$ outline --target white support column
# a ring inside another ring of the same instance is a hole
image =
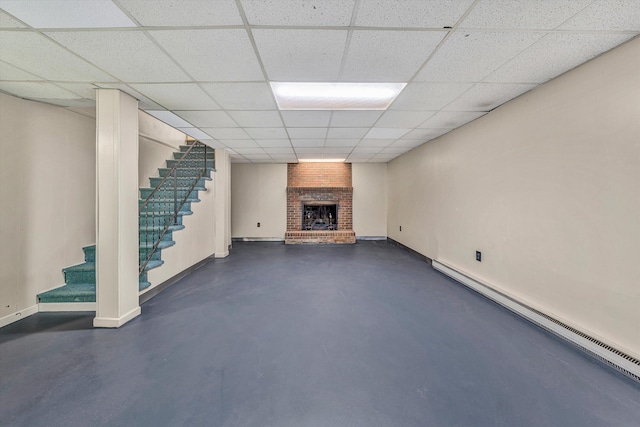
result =
[[[215,149],[215,165],[216,171],[214,175],[215,209],[215,258],[226,258],[229,254],[229,247],[231,243],[230,222],[230,157],[227,151],[220,149]]]
[[[97,125],[96,142],[96,178],[97,182],[96,227],[96,316],[94,320],[94,327],[118,328],[141,313],[138,295],[138,260],[139,256],[138,229],[138,105],[137,100],[118,90],[112,89],[97,89],[96,120]]]

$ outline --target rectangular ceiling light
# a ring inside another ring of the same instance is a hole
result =
[[[310,158],[301,158],[303,159],[298,159],[299,162],[312,163],[340,163],[345,162],[346,158],[337,158],[333,159],[329,158],[328,159],[320,158],[316,159]]]
[[[295,83],[271,82],[271,86],[280,110],[385,110],[393,101],[406,85],[406,83]]]

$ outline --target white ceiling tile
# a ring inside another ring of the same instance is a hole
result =
[[[34,98],[36,97],[30,99],[38,102],[42,102],[63,107],[72,108],[80,108],[95,109],[95,101],[88,99],[77,99],[55,98]]]
[[[449,38],[416,77],[416,81],[447,82],[473,82],[481,80],[503,64],[542,37],[543,33],[531,32],[475,32],[455,31]]]
[[[462,83],[410,83],[405,88],[391,105],[390,110],[397,110],[431,111],[438,110],[449,103],[467,90],[472,87],[472,84]]]
[[[347,127],[351,128],[360,127],[367,127],[372,126],[378,119],[382,115],[382,111],[333,111],[331,119],[331,127]]]
[[[93,28],[116,27],[133,27],[137,26],[110,0],[49,0],[45,1],[37,0],[1,0],[0,7],[22,21],[35,28]]]
[[[264,151],[271,155],[293,155],[294,153],[293,148],[289,147],[269,147],[264,149]]]
[[[229,115],[242,127],[282,127],[283,124],[279,114],[277,111],[229,111]]]
[[[18,20],[14,18],[8,14],[0,10],[0,28],[25,28],[26,26]]]
[[[419,139],[421,140],[400,140],[396,141],[387,148],[394,149],[400,149],[409,150],[421,145],[425,143],[424,139]],[[429,140],[433,138],[433,136],[428,136]]]
[[[261,139],[256,141],[256,143],[260,146],[264,148],[281,147],[291,147],[291,141],[288,139]]]
[[[18,82],[0,81],[0,90],[10,93],[19,97],[31,99],[80,99],[81,97],[54,84],[46,82]]]
[[[191,79],[161,50],[142,32],[136,31],[81,31],[77,32],[48,32],[47,35],[97,66],[124,81],[129,82],[167,82],[190,81]]]
[[[464,20],[460,26],[462,28],[484,28],[507,29],[554,29],[588,5],[594,0],[573,0],[569,1],[547,0],[520,0],[516,2],[512,0],[483,0],[476,5],[472,11]]]
[[[298,156],[299,157],[304,158],[308,158],[312,157],[309,155],[315,155],[321,158],[322,157],[322,153],[323,147],[307,147],[297,148],[296,146],[295,151]]]
[[[292,139],[291,142],[294,148],[299,148],[320,147],[324,147],[324,139]]]
[[[367,154],[371,155],[375,154],[379,152],[384,148],[380,146],[358,146],[353,150],[353,154]]]
[[[245,131],[241,128],[209,128],[205,127],[201,129],[211,136],[216,139],[223,140],[232,140],[236,139],[239,140],[246,139],[250,138]],[[226,141],[224,145],[229,145]]]
[[[396,31],[354,31],[350,41],[344,68],[340,78],[342,81],[359,82],[407,82],[417,71],[443,38],[446,33],[442,32]],[[416,46],[421,46],[417,50]]]
[[[324,147],[322,151],[323,154],[329,154],[344,155],[344,156],[348,155],[352,151],[353,147]]]
[[[248,139],[221,139],[220,142],[224,144],[228,147],[232,149],[251,148],[259,148],[259,145],[255,141]]]
[[[452,129],[435,128],[431,129],[415,129],[402,137],[402,139],[406,140],[410,140],[427,141],[442,135],[450,131]]]
[[[416,127],[435,114],[431,111],[422,112],[424,111],[386,111],[375,125],[378,127],[387,127],[412,128]]]
[[[197,85],[190,83],[180,84],[175,83],[171,84],[135,84],[131,85],[134,89],[169,110],[212,110],[221,108]]]
[[[96,98],[96,91],[97,87],[89,83],[57,83],[57,85],[65,89],[78,95],[83,98],[95,100]]]
[[[410,27],[439,28],[454,26],[473,2],[473,0],[443,0],[435,1],[413,0],[394,1],[384,0],[360,0],[356,21],[356,26],[393,27]]]
[[[373,127],[366,135],[366,139],[382,139],[399,138],[406,134],[411,129],[403,128],[383,128]]]
[[[332,127],[328,129],[327,138],[335,139],[337,138],[341,139],[346,138],[362,138],[368,132],[369,128],[361,127],[363,128],[340,128]]]
[[[277,108],[270,86],[266,83],[254,82],[256,83],[206,83],[201,85],[225,110],[276,110]]]
[[[392,157],[387,155],[379,156],[377,155],[367,161],[369,162],[367,163],[386,163],[398,156],[394,156]]]
[[[382,154],[392,154],[396,155],[401,154],[407,151],[408,149],[404,147],[394,147],[393,145],[382,149],[379,153]]]
[[[257,59],[252,45],[245,29],[225,29],[205,30],[192,29],[188,30],[176,30],[150,31],[149,34],[197,81],[257,81],[264,80],[264,76]]]
[[[283,111],[281,112],[285,125],[288,127],[328,127],[331,116],[331,111]]]
[[[243,25],[242,20],[234,0],[187,0],[162,0],[158,1],[140,0],[118,0],[119,4],[125,9],[143,26],[203,26],[226,25]]]
[[[326,139],[325,142],[325,147],[332,147],[349,146],[353,146],[357,145],[360,140],[360,138],[340,138],[336,139]]]
[[[319,2],[314,0],[242,0],[242,5],[250,25],[297,26],[349,26],[355,0],[324,0]]]
[[[33,74],[29,73],[11,65],[4,62],[0,61],[0,79],[5,80],[34,81],[43,80],[43,79]]]
[[[186,111],[174,110],[175,114],[176,114],[196,127],[238,127],[238,125],[226,112],[217,110],[201,111]]]
[[[344,30],[268,29],[254,29],[253,34],[257,47],[269,79],[273,81],[296,82],[336,81],[339,75],[343,54],[345,49],[348,31]]]
[[[327,133],[327,128],[286,128],[290,138],[325,138]]]
[[[471,112],[449,111],[440,111],[432,117],[419,126],[421,128],[447,128],[449,129],[461,126],[486,114],[485,112]]]
[[[108,82],[115,81],[115,79],[67,51],[40,34],[20,31],[0,31],[0,51],[2,55],[2,60],[15,66],[40,76],[48,80],[57,81],[91,82],[95,81]]]
[[[264,153],[265,154],[243,154],[243,157],[250,160],[271,160],[271,158],[268,154]]]
[[[218,141],[214,139],[200,139],[200,143],[201,142],[212,148],[217,149],[224,149],[228,148],[225,145]]]
[[[381,147],[379,148],[385,147],[389,145],[395,141],[395,139],[362,139],[358,145],[359,148],[364,147]]]
[[[454,101],[445,107],[445,110],[452,111],[489,111],[506,102],[537,86],[534,84],[510,84],[488,83],[478,83],[472,88]]]
[[[212,137],[198,128],[190,127],[181,127],[177,129],[192,137],[199,140],[202,139],[209,139]]]
[[[291,156],[285,156],[271,155],[271,157],[275,162],[280,163],[295,163],[297,162],[297,158],[295,155]]]
[[[612,31],[623,30],[640,31],[640,3],[636,0],[596,0],[582,11],[562,25],[558,28],[565,30],[589,30]]]
[[[553,33],[546,36],[499,68],[484,80],[488,82],[525,83],[543,83],[565,72],[622,43],[632,36],[624,34],[572,33]],[[552,62],[549,58],[553,58]]]
[[[263,155],[268,154],[261,148],[238,148],[234,149],[234,151],[242,155],[255,155],[260,154],[258,155]]]
[[[168,111],[160,110],[145,110],[146,113],[154,117],[167,124],[176,128],[183,127],[190,127],[193,125],[187,122],[183,119],[172,112]]]
[[[245,128],[246,132],[253,138],[257,140],[262,139],[282,139],[287,138],[287,134],[284,128],[280,127],[281,128]]]

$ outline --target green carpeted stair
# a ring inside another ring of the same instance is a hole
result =
[[[175,245],[172,233],[184,229],[182,222],[183,216],[193,214],[190,204],[200,202],[198,195],[200,191],[206,191],[205,181],[211,180],[211,174],[214,170],[214,150],[196,142],[195,146],[189,145],[180,146],[180,152],[173,153],[173,159],[167,160],[167,168],[159,168],[159,177],[150,177],[150,188],[140,188],[140,206],[153,194],[153,199],[148,201],[139,214],[139,264],[143,265],[156,243],[160,239],[156,250],[140,275],[138,289],[142,291],[150,286],[147,277],[147,271],[162,265],[161,250]],[[96,302],[96,245],[83,247],[85,263],[62,269],[66,285],[38,295],[38,302],[46,303]],[[174,195],[181,201],[186,198],[186,202],[180,208],[175,223],[169,226],[163,237],[159,238],[175,211]],[[164,183],[160,181],[182,160],[176,169],[177,179],[170,176]],[[190,190],[199,172],[206,166],[206,171],[203,177],[199,179],[192,191]],[[186,153],[191,148],[190,153]]]

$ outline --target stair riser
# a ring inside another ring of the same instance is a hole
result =
[[[141,217],[139,220],[139,226],[161,226],[163,227],[167,225],[171,219],[171,217],[161,217],[158,216],[154,217]],[[182,225],[182,216],[178,216],[176,219],[176,224]]]
[[[151,201],[145,206],[142,212],[161,212],[166,214],[171,215],[175,212],[175,206],[173,202],[155,202]],[[181,207],[180,211],[185,212],[191,211],[191,202],[187,202]],[[182,202],[178,199],[178,205]],[[141,201],[138,205],[142,205]]]
[[[150,251],[148,250],[140,250],[139,253],[139,264],[142,264],[147,258]],[[151,260],[161,260],[161,249],[158,249],[157,251],[152,254]]]
[[[174,194],[173,189],[169,190],[170,189],[160,189],[154,193],[154,197],[161,198],[173,198]],[[154,189],[146,189],[142,188],[144,189],[140,189],[140,198],[144,200],[149,197],[153,190]],[[189,198],[197,199],[199,194],[199,190],[194,190],[189,194]],[[183,198],[187,193],[187,189],[182,190],[178,189],[178,197]]]
[[[187,154],[180,152],[174,152],[172,157],[176,160],[184,159],[187,160],[200,160],[204,161],[204,158],[203,153],[191,153]],[[206,159],[209,160],[215,160],[214,153],[212,152],[207,152]]]
[[[178,178],[177,183],[178,190],[186,191],[193,185],[194,179],[182,178]],[[150,186],[155,189],[161,183],[163,178],[159,177],[151,177],[150,180]],[[169,179],[163,183],[161,189],[174,189],[174,184],[173,180]],[[200,178],[197,182],[196,186],[204,187],[207,180],[206,178]]]
[[[188,178],[191,177],[195,179],[195,177],[202,173],[202,168],[197,168],[183,169],[179,168],[175,170],[179,178],[182,177]],[[170,175],[169,179],[173,179],[173,172],[171,168],[158,168],[159,176],[162,177]],[[202,175],[206,177],[211,177],[212,168],[208,168]]]
[[[189,158],[179,163],[181,164],[177,168],[194,168],[198,169],[203,167],[204,160],[202,158],[198,159],[193,159]],[[171,159],[166,161],[167,168],[172,168],[177,165],[179,160]],[[209,159],[205,162],[207,162],[207,167],[211,169],[215,168],[215,159]]]
[[[96,274],[95,270],[91,271],[68,271],[64,273],[65,279],[66,284],[73,284],[92,283],[96,283]]]
[[[85,257],[85,262],[95,262],[96,247],[97,246],[93,245],[92,246],[84,247],[83,249]]]
[[[147,243],[155,243],[160,236],[160,230],[155,232],[141,232],[139,235],[139,241],[140,245]],[[168,231],[162,238],[162,241],[169,241],[173,240],[172,237],[172,232]]]

